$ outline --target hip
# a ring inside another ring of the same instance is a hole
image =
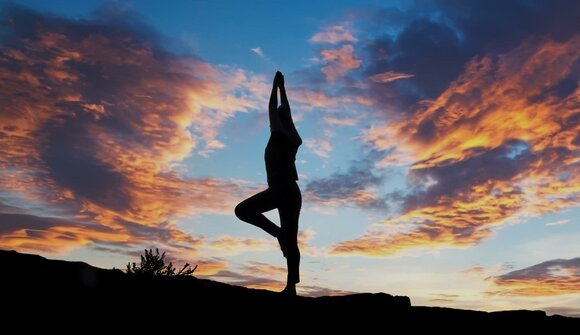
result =
[[[268,184],[268,190],[278,201],[298,203],[301,204],[302,200],[301,192],[299,186],[295,180],[277,180],[275,181],[270,181]]]

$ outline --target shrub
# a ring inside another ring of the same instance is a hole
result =
[[[165,261],[165,251],[160,254],[159,249],[156,248],[154,254],[152,249],[145,249],[145,254],[140,256],[141,260],[139,265],[130,262],[128,263],[126,272],[129,274],[152,275],[157,276],[187,276],[193,274],[197,267],[197,265],[192,269],[187,262],[178,272],[170,261],[166,266]]]

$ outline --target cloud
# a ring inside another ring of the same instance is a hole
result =
[[[219,259],[206,259],[204,260],[198,261],[192,264],[191,263],[192,267],[198,266],[197,267],[194,273],[195,276],[211,276],[223,271],[224,271],[228,268],[228,264],[226,261]]]
[[[208,242],[208,246],[213,249],[218,250],[224,251],[229,253],[233,252],[238,253],[246,251],[259,251],[266,250],[272,247],[274,244],[273,242],[266,239],[249,238],[230,236],[226,236],[228,235],[218,237]]]
[[[451,294],[439,293],[437,294],[431,294],[437,298],[433,298],[429,299],[430,302],[437,303],[446,303],[458,301],[456,300],[462,296],[455,294]]]
[[[333,148],[332,144],[327,140],[323,139],[317,139],[309,138],[311,139],[306,139],[305,142],[306,147],[310,150],[316,155],[322,158],[329,158]]]
[[[332,82],[346,74],[350,70],[360,68],[362,61],[354,57],[354,47],[351,45],[344,45],[339,49],[331,49],[323,50],[320,52],[323,61],[325,65],[321,68],[321,71],[325,76],[327,80]]]
[[[313,257],[320,255],[318,250],[312,243],[315,238],[316,232],[310,228],[299,231],[298,236],[298,243],[300,251],[302,255],[307,255]]]
[[[512,270],[515,266],[513,264],[509,263],[505,262],[507,263],[502,263],[499,267],[499,271],[504,272],[510,270]]]
[[[547,224],[544,225],[549,226],[553,226],[566,224],[570,222],[570,219],[563,219],[561,220],[545,223]]]
[[[273,279],[269,277],[260,277],[250,272],[248,268],[243,268],[238,271],[227,270],[221,271],[213,275],[210,279],[225,282],[234,285],[257,289],[263,289],[273,291],[281,291],[285,286],[285,282],[280,275],[276,275],[277,279]]]
[[[371,146],[391,153],[381,161],[382,166],[396,165],[409,168],[408,181],[412,188],[406,192],[389,194],[389,200],[400,203],[401,213],[385,220],[373,227],[363,237],[337,244],[331,252],[341,254],[388,255],[410,248],[470,247],[491,236],[493,229],[510,219],[554,212],[579,204],[580,186],[577,136],[579,129],[577,103],[580,91],[576,84],[562,93],[560,84],[577,77],[580,43],[580,35],[576,35],[567,40],[556,41],[540,37],[528,39],[519,46],[503,54],[492,56],[475,57],[467,64],[463,73],[435,100],[427,101],[412,115],[400,118],[383,126],[372,126],[363,137]],[[390,227],[405,226],[406,230],[393,233]]]
[[[353,294],[356,294],[357,292],[342,290],[334,289],[330,288],[311,285],[301,285],[298,289],[300,296],[314,297],[335,296],[341,296]]]
[[[561,259],[551,260],[522,269],[513,271],[499,276],[487,278],[492,282],[494,289],[486,294],[493,295],[522,296],[546,296],[568,294],[577,294],[580,290],[580,258],[574,258],[572,259]]]
[[[259,47],[255,47],[257,48],[251,48],[250,50],[259,56],[263,58],[265,58],[266,57],[261,48]]]
[[[400,72],[388,71],[387,71],[370,76],[369,79],[377,83],[387,83],[401,79],[410,78],[411,78],[415,75]]]
[[[408,77],[410,82],[418,91],[417,97],[431,97],[441,92],[449,82],[455,78],[461,71],[462,66],[469,58],[468,50],[463,48],[457,35],[451,27],[428,19],[417,19],[409,24],[394,40],[391,48],[386,47],[393,56],[389,61],[390,69],[396,73],[412,73],[414,77]]]
[[[475,275],[479,276],[485,273],[486,269],[484,267],[480,266],[475,266],[462,270],[461,273],[465,275]]]
[[[3,224],[0,230],[0,248],[5,249],[17,249],[23,251],[40,251],[54,253],[66,251],[79,246],[105,241],[111,243],[131,243],[137,238],[125,232],[101,226],[89,225],[57,218],[38,217],[38,216],[22,214],[10,214],[0,213],[0,217]]]
[[[371,15],[359,15],[361,21],[352,23],[358,26],[360,38],[364,43],[364,48],[370,61],[365,71],[367,75],[389,71],[411,73],[415,76],[387,91],[378,87],[372,89],[390,96],[382,98],[383,105],[397,105],[405,109],[415,105],[419,99],[433,99],[443,92],[449,85],[462,72],[465,65],[475,56],[488,53],[501,54],[514,48],[528,38],[534,36],[542,36],[557,41],[567,40],[577,31],[575,14],[580,9],[580,5],[573,1],[566,1],[554,6],[552,2],[543,0],[532,2],[521,0],[492,4],[484,0],[471,1],[467,3],[454,0],[433,1],[429,4],[430,10],[426,10],[424,4],[413,6],[404,11],[397,9],[384,9],[380,11],[373,11]],[[425,13],[438,13],[430,15]],[[397,101],[392,103],[394,97]]]
[[[298,87],[292,89],[292,99],[297,106],[302,110],[310,110],[314,108],[320,108],[332,112],[341,113],[344,118],[349,119],[349,117],[344,115],[343,111],[352,108],[360,109],[365,106],[370,106],[373,104],[372,100],[364,96],[350,93],[348,92],[341,92],[341,94],[333,94],[317,89],[313,89],[309,87]],[[329,115],[330,118],[336,118],[336,116]]]
[[[356,118],[352,117],[346,117],[342,118],[331,116],[327,116],[323,117],[323,120],[327,125],[332,126],[354,126],[360,121]]]
[[[320,43],[335,44],[345,42],[357,42],[357,40],[348,29],[348,28],[343,25],[333,25],[328,27],[323,31],[317,33],[310,38],[310,42],[315,43]]]
[[[245,268],[248,272],[253,274],[257,276],[272,276],[285,277],[287,272],[286,268],[269,264],[257,262],[250,262]]]
[[[218,130],[225,121],[239,112],[245,112],[266,104],[266,97],[257,94],[265,79],[226,66],[216,68],[194,56],[178,56],[164,49],[157,33],[142,23],[131,19],[131,14],[122,13],[123,20],[117,20],[119,13],[97,12],[93,18],[74,20],[46,15],[19,7],[4,7],[1,18],[3,42],[0,59],[0,176],[3,197],[22,199],[17,206],[27,217],[11,217],[12,232],[4,231],[1,237],[3,247],[57,251],[95,243],[114,243],[130,245],[142,242],[144,234],[152,234],[149,239],[175,247],[189,248],[198,240],[176,227],[174,219],[198,213],[230,213],[236,202],[244,196],[239,184],[214,178],[191,178],[177,172],[182,162],[194,152],[205,153],[225,146],[218,138]],[[58,213],[59,223],[43,214],[47,208]]]
[[[387,209],[386,199],[378,195],[377,188],[381,186],[385,179],[384,174],[380,173],[374,169],[374,158],[369,158],[351,162],[350,168],[345,172],[338,172],[326,177],[315,179],[311,181],[306,185],[305,192],[305,201],[320,204],[335,206],[341,206],[347,204],[352,204],[365,209],[383,210]],[[376,156],[380,156],[378,151],[368,157]]]

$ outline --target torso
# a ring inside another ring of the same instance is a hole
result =
[[[298,146],[294,145],[285,135],[277,132],[272,132],[270,138],[266,147],[264,156],[268,181],[268,185],[295,182],[298,178],[295,161]]]

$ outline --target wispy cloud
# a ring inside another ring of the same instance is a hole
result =
[[[461,274],[468,275],[477,275],[479,276],[484,274],[486,270],[484,267],[480,266],[475,266],[463,270],[462,269]]]
[[[513,271],[503,275],[488,278],[495,287],[486,294],[493,295],[524,296],[544,296],[568,294],[576,294],[580,292],[580,258],[574,258],[572,259],[559,259],[548,261],[522,269]]]
[[[329,158],[331,153],[333,149],[332,143],[325,139],[315,139],[309,138],[311,139],[306,139],[305,142],[306,147],[316,155],[322,158]]]
[[[370,76],[369,79],[377,83],[387,83],[398,80],[407,78],[411,78],[415,76],[414,75],[400,72],[391,71],[387,71]]]
[[[287,272],[286,268],[270,264],[263,263],[257,262],[251,262],[244,267],[248,272],[253,274],[256,276],[271,276],[284,277]]]
[[[563,219],[561,220],[546,223],[545,225],[548,226],[552,226],[568,224],[570,221],[570,219]]]
[[[257,47],[255,48],[251,48],[250,50],[259,56],[263,58],[267,58],[266,57],[261,48],[262,47]]]
[[[369,158],[357,161],[353,161],[349,169],[345,172],[338,172],[326,177],[312,180],[306,185],[305,194],[305,201],[313,203],[336,207],[347,204],[351,204],[361,208],[377,210],[386,210],[388,207],[385,198],[378,194],[376,189],[381,186],[385,179],[384,175],[373,168],[374,160]]]
[[[429,299],[430,302],[439,303],[444,303],[456,301],[459,298],[461,298],[461,295],[455,294],[451,294],[440,293],[436,294],[431,295],[436,297],[434,298]]]
[[[299,87],[292,90],[292,98],[299,107],[304,110],[310,110],[314,108],[320,108],[329,111],[341,111],[346,108],[355,108],[359,109],[372,106],[373,101],[367,97],[362,95],[352,94],[348,92],[342,92],[342,94],[330,94],[324,91],[307,87]],[[327,116],[333,120],[338,120],[337,116],[329,115]],[[348,116],[343,116],[347,119],[352,119]]]
[[[247,251],[255,251],[266,250],[274,246],[274,242],[266,239],[250,238],[231,236],[224,235],[226,236],[220,236],[210,241],[206,244],[215,251],[220,251],[224,252],[230,256],[232,252],[236,254]]]
[[[359,119],[352,117],[341,117],[329,116],[325,116],[323,119],[325,123],[331,126],[355,126],[359,121]]]

